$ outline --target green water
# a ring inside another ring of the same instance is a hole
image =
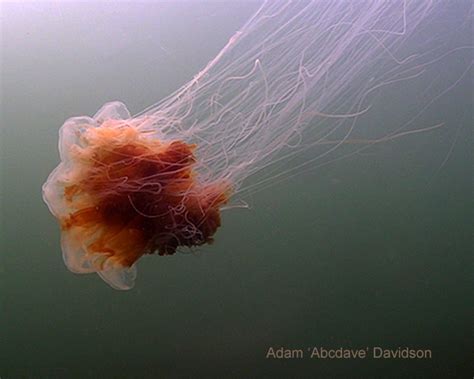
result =
[[[136,288],[127,292],[114,291],[95,275],[77,276],[66,270],[61,257],[58,226],[41,199],[41,186],[58,161],[57,145],[58,127],[71,115],[93,114],[104,102],[117,99],[125,102],[134,113],[171,92],[195,74],[210,59],[257,7],[251,3],[206,4],[202,5],[140,4],[130,11],[123,5],[111,10],[107,6],[42,4],[2,5],[1,147],[0,368],[0,378],[310,377],[331,378],[459,378],[472,376],[472,208],[472,83],[464,80],[444,101],[443,115],[430,108],[424,121],[445,120],[449,128],[392,141],[288,180],[247,198],[252,209],[226,211],[214,244],[193,255],[179,254],[169,257],[148,256],[139,261]],[[378,346],[389,349],[403,347],[431,349],[432,359],[309,359],[266,359],[268,348],[306,349],[315,347],[355,349]],[[383,125],[400,112],[394,97],[378,99],[385,105],[366,122]],[[170,54],[161,49],[149,53],[158,41]],[[101,18],[101,9],[112,12],[109,18]]]

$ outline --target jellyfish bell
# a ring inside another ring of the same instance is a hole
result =
[[[136,261],[144,254],[172,255],[181,246],[191,247],[213,242],[213,236],[220,224],[219,208],[227,202],[232,190],[230,184],[223,180],[202,184],[194,171],[195,160],[194,151],[195,146],[180,140],[162,140],[157,138],[155,130],[149,130],[147,117],[132,119],[123,103],[115,102],[106,105],[92,118],[81,117],[69,119],[60,130],[59,148],[62,162],[52,173],[43,187],[43,196],[51,211],[59,221],[62,233],[61,244],[65,264],[73,273],[97,273],[115,289],[127,289],[133,286],[136,275]]]
[[[145,254],[172,255],[180,248],[190,248],[211,243],[221,223],[221,210],[245,191],[259,189],[315,165],[344,145],[369,140],[352,138],[362,116],[371,109],[371,100],[382,90],[396,84],[415,80],[436,67],[436,63],[449,55],[472,51],[472,46],[452,46],[448,33],[418,42],[416,53],[407,47],[410,38],[436,8],[444,6],[443,2],[417,1],[369,2],[325,1],[267,1],[229,41],[215,58],[189,82],[165,99],[132,116],[124,104],[117,102],[107,103],[92,117],[73,117],[60,128],[59,149],[61,162],[43,185],[43,198],[61,226],[61,245],[66,266],[75,273],[98,273],[101,278],[116,289],[128,289],[134,285],[137,261]],[[417,114],[396,130],[384,130],[371,141],[382,142],[418,131],[412,127],[417,118]],[[462,73],[449,85],[445,85],[423,105],[418,115],[466,75],[472,66],[471,57]]]

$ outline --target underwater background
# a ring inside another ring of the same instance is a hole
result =
[[[41,198],[41,186],[58,162],[58,129],[69,116],[92,115],[106,102],[120,99],[134,114],[167,95],[192,78],[218,52],[259,6],[259,2],[104,3],[21,2],[0,4],[1,38],[0,191],[0,378],[310,377],[333,378],[458,378],[472,375],[472,274],[473,231],[472,145],[473,97],[472,75],[468,75],[450,92],[422,114],[419,128],[445,121],[447,127],[378,144],[360,153],[322,166],[245,198],[251,208],[225,211],[214,245],[201,248],[196,254],[176,254],[168,257],[148,256],[141,258],[135,289],[123,292],[113,290],[96,275],[74,275],[66,269],[61,256],[58,225]],[[383,93],[363,121],[375,130],[397,126],[417,113],[434,77],[404,83]],[[376,346],[388,349],[403,347],[432,350],[432,359],[268,359],[268,348],[371,348]],[[439,62],[449,84],[467,68],[464,59],[472,59],[472,52]],[[472,44],[472,35],[458,35],[465,45]],[[404,99],[408,96],[415,100],[408,108]]]

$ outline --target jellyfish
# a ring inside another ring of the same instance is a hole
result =
[[[233,35],[218,55],[185,85],[161,101],[134,115],[120,101],[106,103],[93,117],[74,117],[67,120],[59,131],[60,164],[51,173],[43,186],[43,199],[60,224],[63,259],[68,269],[75,273],[96,273],[113,288],[123,290],[133,288],[139,259],[145,254],[172,255],[179,251],[212,243],[221,224],[221,211],[226,207],[239,206],[239,196],[244,192],[264,188],[307,169],[342,146],[348,144],[361,116],[371,111],[371,101],[380,91],[421,76],[447,56],[469,50],[470,46],[453,46],[447,43],[450,37],[445,33],[418,43],[416,52],[410,50],[409,43],[429,20],[441,14],[442,2],[416,1],[379,1],[354,2],[342,1],[266,1],[242,28]],[[469,61],[461,75],[431,98],[427,106],[465,77],[473,64]],[[374,141],[380,141],[407,134],[416,117],[392,133]]]

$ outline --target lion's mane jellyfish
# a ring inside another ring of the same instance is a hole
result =
[[[181,248],[190,248],[211,243],[220,224],[222,207],[247,191],[259,189],[297,172],[301,172],[328,157],[341,145],[348,146],[350,141],[367,141],[367,135],[354,135],[363,116],[371,110],[379,93],[434,72],[433,77],[441,77],[442,69],[436,64],[448,56],[458,55],[458,74],[439,82],[433,80],[426,89],[431,96],[420,96],[420,111],[395,128],[369,135],[373,141],[387,140],[422,128],[413,126],[419,115],[466,76],[472,66],[471,47],[456,42],[462,30],[469,32],[469,21],[458,22],[459,30],[451,30],[443,20],[452,17],[453,8],[466,8],[455,14],[472,15],[470,1],[455,3],[421,1],[343,1],[267,1],[230,40],[220,53],[187,84],[160,102],[133,116],[121,102],[108,103],[93,117],[77,117],[67,120],[60,130],[59,146],[61,162],[43,185],[43,198],[61,225],[63,258],[68,268],[75,273],[97,273],[114,288],[127,289],[133,286],[136,274],[136,263],[143,254],[171,255]]]

